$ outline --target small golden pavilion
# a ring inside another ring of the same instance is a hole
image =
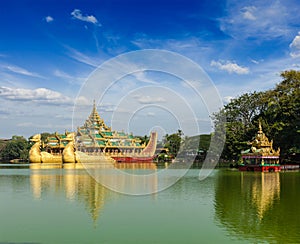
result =
[[[268,137],[265,134],[262,129],[261,122],[259,122],[259,129],[254,139],[250,142],[251,148],[241,152],[242,163],[239,168],[242,171],[260,171],[265,172],[280,171],[281,167],[279,163],[280,149],[279,147],[276,151],[273,147],[273,140],[269,141]]]

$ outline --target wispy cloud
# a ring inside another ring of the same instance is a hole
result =
[[[256,7],[252,6],[246,6],[248,7],[244,7],[242,11],[242,15],[244,19],[252,20],[256,20],[255,14],[256,16],[256,9],[257,11]]]
[[[40,78],[45,78],[37,73],[32,72],[25,69],[21,67],[13,65],[1,65],[1,68],[4,70],[12,72],[18,74],[28,76]]]
[[[68,54],[69,56],[75,60],[81,63],[91,66],[95,68],[99,66],[101,64],[101,60],[99,59],[88,56],[80,52],[73,48],[67,46],[63,46],[69,51]]]
[[[55,76],[64,80],[71,84],[82,84],[86,79],[87,78],[77,77],[73,76],[67,73],[57,69],[53,72],[54,76]]]
[[[134,97],[139,103],[144,104],[162,103],[164,103],[166,102],[166,99],[162,97],[157,97],[146,95],[148,96],[140,95],[135,95]]]
[[[132,74],[137,80],[145,83],[154,84],[158,84],[158,82],[153,80],[154,79],[151,79],[147,77],[146,78],[145,72],[136,72]]]
[[[54,127],[57,131],[57,129],[66,130],[66,128],[70,125],[62,124],[58,124],[54,121],[51,123],[43,124],[38,124],[34,122],[21,122],[16,124],[17,127],[30,128],[30,129],[35,128],[40,129],[38,130],[44,129],[42,130],[48,129],[46,130],[52,131]]]
[[[0,86],[0,97],[4,98],[5,99],[17,101],[27,101],[43,103],[56,105],[59,104],[72,104],[73,100],[70,98],[58,92],[44,88],[31,89],[17,88],[11,88],[2,86],[1,88]]]
[[[300,57],[300,32],[298,32],[298,36],[297,34],[290,45],[289,45],[291,50],[290,55],[290,56],[294,58],[299,57]]]
[[[146,116],[147,115],[149,117],[155,117],[156,114],[153,112],[147,112]]]
[[[54,18],[51,16],[46,16],[45,19],[46,22],[49,23],[54,21]]]
[[[5,110],[0,109],[0,115],[3,116],[9,115],[9,112]]]
[[[208,49],[209,49],[209,45],[198,38],[194,36],[190,37],[189,36],[184,38],[185,39],[154,39],[145,35],[142,35],[131,41],[131,43],[142,49],[157,48],[165,49],[178,52],[184,52],[198,50],[198,52],[202,52]]]
[[[249,68],[240,66],[234,62],[226,61],[221,61],[223,60],[217,61],[212,60],[210,65],[219,69],[219,70],[223,70],[228,72],[229,73],[244,74],[248,74],[249,72]]]
[[[72,13],[71,14],[73,17],[74,18],[82,21],[91,23],[97,26],[101,26],[101,25],[98,21],[96,17],[92,15],[82,15],[81,10],[78,9],[74,9]]]
[[[227,9],[227,14],[225,17],[220,19],[220,29],[227,34],[232,36],[237,39],[246,39],[250,37],[258,37],[264,39],[270,39],[278,37],[286,37],[293,27],[298,21],[297,17],[299,10],[299,6],[291,1],[271,1],[249,0],[244,1],[230,0]]]
[[[250,61],[255,64],[259,64],[262,60],[258,61],[260,60],[251,59]]]

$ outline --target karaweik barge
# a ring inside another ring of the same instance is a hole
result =
[[[67,131],[64,135],[55,134],[54,136],[48,137],[45,144],[42,143],[40,134],[35,135],[31,140],[34,144],[31,149],[29,154],[30,163],[61,164],[91,162],[103,161],[112,162],[143,162],[141,163],[152,162],[155,154],[157,142],[157,132],[151,132],[150,139],[147,144],[141,142],[140,138],[124,132],[114,131],[104,123],[97,110],[94,102],[92,112],[86,120],[83,126],[77,128],[77,132],[68,133]]]

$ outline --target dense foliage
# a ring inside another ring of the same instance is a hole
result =
[[[176,156],[179,150],[180,146],[180,145],[182,141],[183,132],[180,130],[178,130],[177,133],[172,134],[170,135],[166,134],[164,140],[164,147],[167,148],[168,148],[170,155],[174,156],[172,157],[176,157]]]
[[[183,137],[184,133],[180,130],[177,131],[177,132],[170,135],[165,135],[164,142],[164,147],[168,149],[171,156],[176,157],[177,153],[182,145],[185,151],[190,151],[194,153],[197,153],[197,151],[205,151],[205,152],[209,149],[211,137],[211,135],[206,135],[206,134],[189,137],[187,136]]]
[[[24,137],[20,136],[13,136],[11,140],[8,141],[1,151],[1,158],[7,160],[18,159],[27,160],[29,155],[29,151],[30,145],[29,143]]]
[[[257,130],[259,119],[262,123],[263,129],[269,139],[273,139],[275,148],[281,147],[281,156],[284,158],[293,153],[300,153],[300,147],[300,71],[289,70],[281,73],[282,81],[273,89],[263,92],[256,92],[243,94],[237,98],[232,100],[214,116],[216,128],[220,122],[219,117],[226,116],[226,137],[225,146],[222,155],[222,159],[229,160],[238,159],[240,155],[241,150],[248,147],[247,142],[251,140]]]
[[[14,160],[12,159],[28,160],[29,158],[29,151],[32,143],[30,143],[30,138],[31,140],[32,136],[27,140],[22,136],[20,136],[14,135],[10,140],[0,141],[0,158],[3,160]],[[48,137],[51,136],[55,136],[55,133],[51,133],[45,132],[41,134],[41,139],[42,143],[46,143]]]

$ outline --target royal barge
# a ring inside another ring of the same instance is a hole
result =
[[[60,164],[86,162],[106,161],[123,162],[129,163],[134,162],[139,162],[143,163],[148,162],[152,162],[155,155],[157,140],[157,132],[151,132],[150,138],[148,143],[142,143],[141,139],[125,132],[113,130],[104,123],[97,110],[94,102],[92,111],[82,126],[77,128],[77,132],[65,132],[65,134],[56,134],[47,138],[45,143],[42,143],[40,134],[35,135],[31,140],[34,144],[31,149],[29,155],[30,163],[50,163]]]

